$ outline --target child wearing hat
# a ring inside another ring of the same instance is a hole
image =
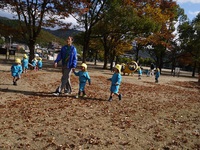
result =
[[[75,97],[78,98],[81,96],[81,92],[83,97],[87,97],[85,91],[85,86],[87,81],[88,81],[90,86],[91,84],[91,80],[88,72],[87,71],[87,65],[84,63],[82,63],[81,66],[81,70],[77,72],[76,72],[74,68],[73,70],[74,74],[77,76],[79,76],[79,88],[78,95]]]
[[[158,68],[156,68],[155,73],[155,83],[158,83],[158,79],[160,76],[160,69]]]
[[[142,75],[142,71],[141,67],[138,67],[138,79],[140,80]]]
[[[22,63],[23,73],[26,73],[28,68],[28,64],[29,62],[28,57],[25,53],[22,60]]]
[[[111,85],[110,90],[111,94],[110,92],[110,96],[108,100],[111,101],[112,101],[113,96],[115,95],[119,96],[118,97],[120,101],[122,99],[122,95],[118,93],[122,78],[121,75],[121,65],[117,64],[114,68],[114,73],[112,77],[113,78],[107,79],[111,81]]]
[[[33,71],[34,70],[37,71],[37,63],[38,61],[36,57],[32,60],[31,64],[32,66]]]
[[[15,61],[15,62],[11,67],[11,73],[13,77],[13,85],[17,85],[17,82],[20,78],[20,76],[22,73],[21,59],[17,58]]]
[[[37,64],[38,65],[38,69],[41,70],[43,65],[42,60],[41,56],[40,58],[39,56]]]

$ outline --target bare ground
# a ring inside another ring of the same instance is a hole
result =
[[[188,76],[172,77],[168,73],[161,75],[159,84],[154,83],[154,78],[143,76],[141,81],[137,79],[137,74],[130,76],[123,76],[120,91],[124,96],[120,102],[116,96],[112,102],[108,102],[110,83],[107,79],[111,77],[112,73],[108,70],[102,70],[100,66],[89,65],[88,70],[92,80],[92,85],[86,87],[87,98],[76,99],[74,96],[78,90],[78,78],[72,74],[71,80],[73,87],[73,94],[69,96],[63,95],[58,97],[51,95],[59,84],[61,75],[60,68],[52,68],[54,62],[50,61],[44,61],[44,66],[42,71],[30,71],[23,75],[17,86],[13,86],[10,68],[13,61],[4,60],[0,59],[0,149],[5,150],[83,150],[87,149],[92,150],[200,150],[200,85],[197,84],[197,78],[192,78]]]

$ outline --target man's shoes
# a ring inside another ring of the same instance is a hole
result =
[[[58,96],[62,94],[58,92],[54,92],[53,95]]]
[[[74,97],[78,99],[79,97],[79,95],[77,95]]]
[[[63,94],[67,95],[71,95],[71,92],[66,92]]]
[[[120,93],[118,96],[119,100],[123,99],[122,98],[122,95]]]

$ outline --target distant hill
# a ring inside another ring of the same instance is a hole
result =
[[[66,37],[70,36],[74,36],[80,33],[81,31],[76,30],[72,29],[64,29],[66,30],[61,29],[55,30],[45,29],[43,28],[40,34],[38,39],[37,40],[40,44],[45,45],[47,45],[44,43],[48,43],[56,40],[58,42],[62,44],[65,42]],[[21,43],[21,38],[17,37],[20,34],[13,32],[18,23],[17,24],[17,20],[13,20],[5,17],[1,17],[0,15],[0,35],[7,37],[11,34],[13,35],[13,40]]]
[[[74,36],[82,32],[82,31],[71,29],[62,29],[54,30],[46,29],[42,29],[58,37],[63,39],[64,38],[68,37],[69,36]]]

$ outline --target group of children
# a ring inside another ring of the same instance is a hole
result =
[[[158,80],[160,76],[160,69],[158,68],[157,67],[154,71],[154,69],[150,71],[148,69],[147,76],[150,76],[151,73],[151,76],[154,76],[155,73],[155,83],[158,83]],[[137,72],[138,70],[138,79],[140,80],[143,72],[141,67],[138,67]],[[153,73],[152,74],[152,72],[153,72]]]
[[[22,61],[20,58],[16,58],[15,61],[15,62],[11,67],[11,74],[13,78],[13,85],[17,85],[17,81],[21,78],[21,74],[23,73],[27,73],[27,71],[29,67],[30,66],[31,66],[31,69],[36,70],[42,69],[43,64],[42,63],[42,58],[38,57],[39,58],[34,58],[31,63],[31,64],[29,63],[29,59],[27,55],[25,53],[22,59]]]
[[[119,89],[121,82],[122,77],[121,76],[121,65],[117,64],[114,68],[114,73],[112,77],[112,78],[107,79],[111,81],[110,94],[110,96],[108,100],[109,101],[111,102],[114,95],[117,95],[120,101],[122,98],[122,94],[119,93]],[[82,62],[80,71],[76,72],[74,68],[73,71],[73,73],[77,76],[79,77],[79,86],[78,95],[75,97],[77,98],[81,97],[79,96],[88,97],[86,96],[85,87],[88,80],[89,84],[90,86],[91,84],[91,80],[89,74],[87,70],[87,66],[84,62],[83,64]]]
[[[122,98],[122,94],[119,93],[119,90],[122,79],[121,72],[121,65],[118,64],[114,66],[112,78],[107,79],[111,81],[110,92],[110,96],[108,100],[108,101],[112,101],[113,96],[116,95],[117,95],[119,100],[123,99]],[[75,71],[75,69],[72,70],[74,74],[74,75],[79,77],[79,89],[76,98],[78,98],[81,96],[86,97],[85,87],[88,80],[89,85],[91,85],[91,79],[87,70],[87,65],[84,63],[81,64],[81,68],[79,71]],[[14,63],[11,67],[11,71],[13,78],[13,85],[17,85],[17,81],[19,80],[21,75],[23,72],[26,73],[28,68],[29,63],[27,55],[25,54],[22,60],[22,62],[18,57],[15,61],[15,65]],[[38,68],[38,69],[42,69],[42,59],[39,57],[38,59],[36,58],[33,59],[31,66],[32,66],[34,70]],[[160,70],[157,68],[156,67],[155,74],[155,81],[157,84],[160,74]],[[142,68],[140,67],[138,67],[138,79],[141,79],[142,73]]]

